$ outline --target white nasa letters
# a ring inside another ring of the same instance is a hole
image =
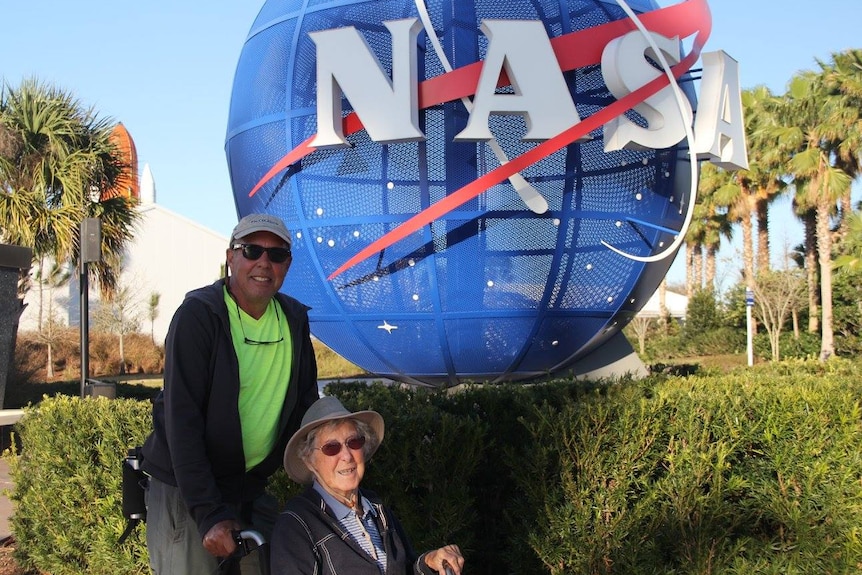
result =
[[[681,100],[685,108],[681,111],[672,89],[669,85],[633,108],[648,122],[645,128],[622,115],[609,121],[604,127],[604,139],[605,151],[625,149],[661,149],[675,145],[685,137],[685,124],[691,125],[693,114],[688,99]],[[609,90],[617,99],[621,99],[664,73],[653,65],[643,56],[648,54],[655,63],[659,61],[643,34],[638,31],[633,31],[615,39],[608,43],[603,51],[601,65],[602,73]],[[669,38],[656,34],[651,34],[653,40],[671,65],[679,63],[679,38]]]
[[[392,77],[391,81],[367,43],[354,26],[309,33],[317,48],[317,106],[318,132],[312,143],[314,147],[347,146],[342,127],[342,92],[352,104],[372,140],[387,143],[425,139],[418,125],[418,52],[417,37],[422,28],[417,18],[383,22],[392,35]]]
[[[744,131],[744,120],[740,92],[738,63],[723,51],[717,51],[702,54],[704,69],[695,128],[696,140],[693,150],[699,158],[708,159],[720,167],[728,170],[741,169],[748,169],[747,149]]]
[[[392,79],[388,77],[373,52],[353,26],[310,33],[317,48],[317,104],[318,132],[311,144],[316,147],[347,146],[342,127],[342,95],[347,98],[373,141],[388,143],[425,139],[418,125],[417,39],[422,26],[417,18],[383,22],[392,35]],[[493,138],[488,125],[490,114],[521,114],[526,120],[525,140],[548,140],[581,121],[541,21],[485,20],[480,28],[490,41],[467,125],[455,138],[459,140],[485,141]],[[690,146],[698,158],[709,158],[725,169],[748,169],[737,63],[723,52],[702,53],[704,66],[699,107],[694,125],[695,142]],[[665,149],[682,141],[694,117],[690,103],[684,98],[682,111],[670,85],[634,107],[647,124],[642,127],[622,115],[604,125],[605,151],[623,149]],[[601,71],[610,92],[620,99],[664,73],[646,59],[657,60],[646,38],[637,30],[610,41],[602,53]],[[680,62],[679,40],[651,33],[652,40],[671,64]],[[514,89],[514,94],[497,93],[496,86],[504,70]]]
[[[480,28],[490,40],[467,126],[456,136],[456,140],[486,141],[493,137],[488,127],[489,114],[520,114],[525,117],[527,129],[524,140],[547,140],[557,135],[562,129],[581,122],[542,22],[538,21],[484,20]],[[495,91],[502,71],[505,71],[514,89],[514,94],[500,94]]]

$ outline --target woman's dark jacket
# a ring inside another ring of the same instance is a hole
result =
[[[227,519],[239,519],[229,505],[252,501],[263,493],[267,479],[282,465],[284,449],[290,437],[299,427],[304,413],[318,397],[316,360],[311,343],[307,307],[282,293],[275,294],[289,324],[293,348],[291,377],[280,420],[278,438],[271,453],[260,463],[246,473],[238,406],[239,388],[239,367],[231,336],[229,318],[223,295],[224,279],[211,285],[189,292],[173,317],[166,340],[164,386],[153,405],[153,430],[143,446],[143,470],[160,481],[178,487],[202,537],[214,524]]]
[[[276,523],[271,544],[271,567],[273,575],[381,575],[375,560],[357,543],[341,525],[321,496],[311,487],[289,500]],[[400,523],[373,493],[361,489],[361,494],[371,501],[377,513],[376,522],[387,557],[387,575],[432,575],[436,574],[414,552]]]

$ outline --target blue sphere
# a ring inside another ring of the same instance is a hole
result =
[[[501,165],[487,143],[454,141],[470,115],[460,98],[420,110],[420,125],[426,141],[386,144],[372,141],[363,129],[349,135],[350,148],[318,149],[275,175],[250,196],[250,192],[283,157],[317,132],[315,46],[308,33],[352,25],[361,33],[383,67],[391,75],[391,36],[381,22],[420,17],[415,3],[407,0],[329,1],[268,0],[261,9],[241,53],[234,80],[225,147],[238,215],[265,211],[280,216],[293,233],[294,260],[282,290],[309,305],[312,333],[335,352],[371,373],[404,381],[446,386],[467,381],[516,381],[565,370],[617,334],[646,302],[668,270],[674,255],[648,264],[613,252],[607,244],[641,258],[666,250],[683,224],[691,181],[687,150],[677,146],[669,149],[604,152],[601,126],[586,139],[566,145],[519,172],[547,201],[549,209],[541,214],[530,210],[506,179],[382,250],[329,278],[357,253],[425,209]],[[486,19],[542,20],[550,39],[628,17],[613,1],[593,0],[482,2],[471,0],[427,0],[427,10],[451,66],[457,68],[483,60],[489,43],[479,26]],[[597,64],[563,73],[581,119],[586,118],[614,102]],[[526,126],[521,116],[491,115],[491,130],[510,158],[533,151],[540,143],[521,140]],[[446,72],[425,31],[419,35],[419,82]],[[652,0],[629,0],[637,14],[658,9]]]

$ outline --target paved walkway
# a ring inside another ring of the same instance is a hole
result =
[[[4,458],[0,456],[0,543],[12,535],[9,520],[13,512],[14,507],[8,496],[14,486],[11,480],[8,461]],[[13,424],[17,422],[23,415],[23,410],[19,409],[0,409],[0,453],[10,447],[8,432]]]
[[[13,503],[9,500],[7,492],[14,488],[9,475],[9,467],[6,458],[0,458],[0,542],[11,536],[11,531],[9,523],[9,519],[13,511]]]

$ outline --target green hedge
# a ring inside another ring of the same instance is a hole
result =
[[[862,567],[862,458],[859,453],[862,429],[858,364],[840,361],[826,363],[795,361],[743,370],[726,376],[652,377],[644,380],[594,383],[562,381],[541,385],[469,386],[454,391],[343,384],[327,388],[351,409],[375,408],[387,423],[386,439],[367,469],[364,485],[380,493],[396,510],[419,551],[451,541],[463,546],[471,574],[623,573],[627,574],[858,573]],[[146,573],[146,557],[141,528],[121,547],[115,543],[125,524],[119,509],[120,462],[127,447],[143,438],[149,425],[149,403],[126,400],[85,400],[54,398],[30,409],[18,427],[24,449],[11,457],[17,512],[11,525],[28,564],[51,573]],[[283,500],[298,489],[280,473],[270,487]]]
[[[614,390],[612,401],[602,400],[537,408],[537,417],[528,424],[535,438],[534,448],[521,459],[528,466],[545,465],[549,481],[529,492],[530,479],[518,476],[528,494],[525,505],[542,510],[532,526],[524,524],[530,545],[550,573],[854,573],[862,566],[862,547],[859,540],[862,465],[857,454],[861,435],[857,389],[851,389],[849,379],[829,380],[818,377],[767,378],[740,375],[719,380],[697,379],[668,381],[645,398],[630,388]]]
[[[24,417],[14,428],[23,448],[7,452],[14,489],[10,496],[16,508],[10,523],[17,544],[16,557],[23,566],[55,575],[105,575],[149,573],[143,529],[137,529],[123,546],[116,543],[127,525],[122,513],[121,465],[128,448],[142,442],[151,426],[150,402],[122,399],[111,400],[104,398],[81,399],[67,396],[51,397],[46,397],[34,407],[26,408]]]

